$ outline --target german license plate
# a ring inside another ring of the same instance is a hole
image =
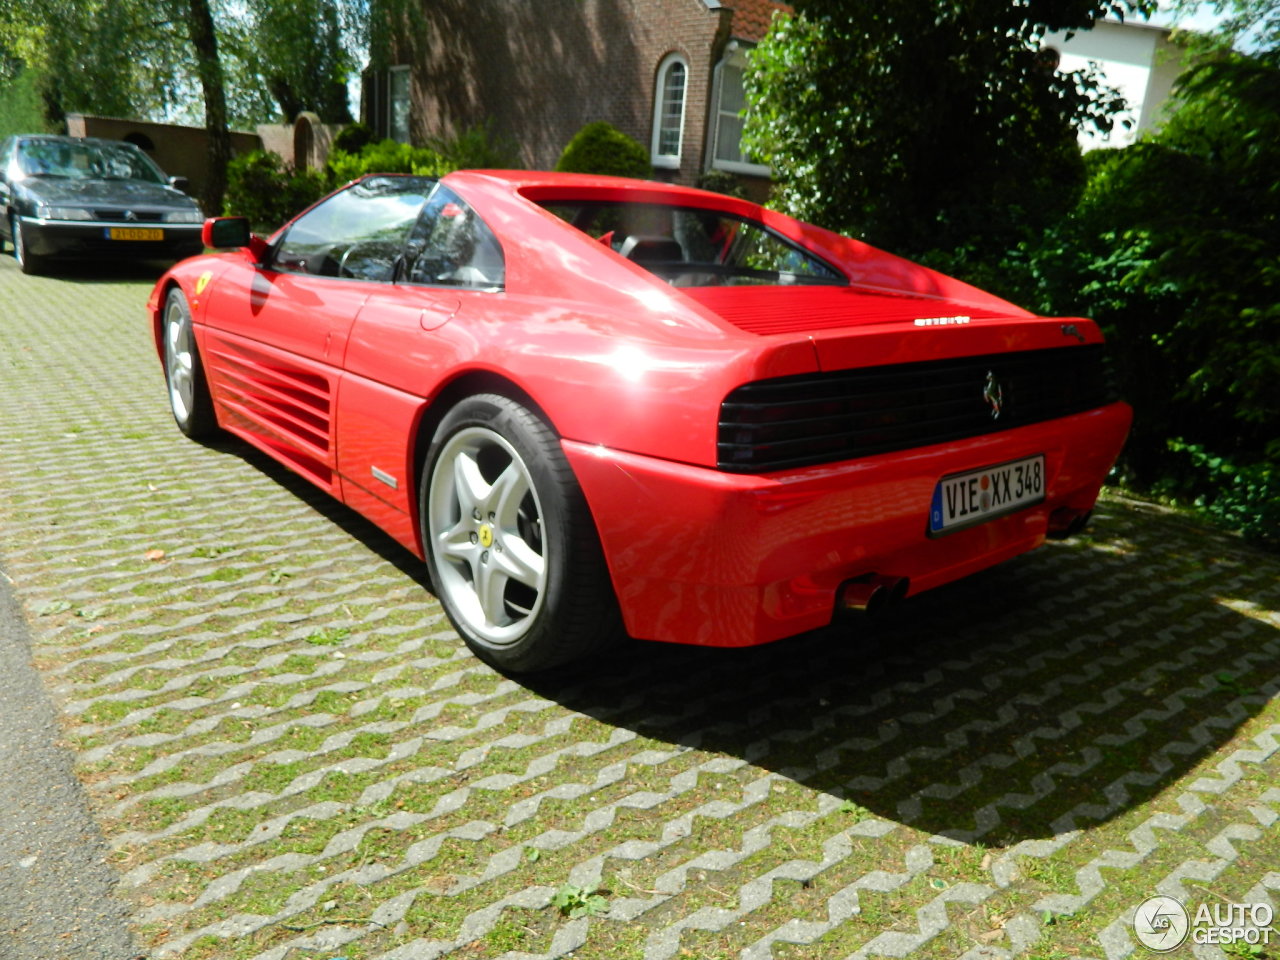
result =
[[[127,241],[160,241],[164,238],[162,229],[154,228],[107,228],[108,239]]]
[[[938,535],[986,521],[1044,500],[1046,483],[1043,454],[945,477],[935,486],[930,513],[930,534]]]

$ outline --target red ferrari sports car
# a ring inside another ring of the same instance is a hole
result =
[[[228,251],[179,262],[156,285],[148,307],[177,425],[194,439],[225,430],[267,453],[375,522],[427,563],[434,589],[457,630],[478,656],[506,671],[539,671],[593,651],[620,635],[721,647],[760,644],[827,625],[840,610],[872,610],[993,565],[1082,527],[1128,432],[1132,411],[1117,399],[1104,366],[1102,335],[1089,319],[1040,317],[951,278],[866,245],[738,199],[656,182],[529,172],[464,171],[440,179],[382,174],[351,182],[263,241],[234,217],[205,222],[205,245]]]

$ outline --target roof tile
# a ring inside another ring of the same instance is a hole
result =
[[[733,8],[733,16],[730,33],[733,38],[754,42],[760,41],[766,35],[775,11],[792,13],[790,4],[773,0],[731,0],[727,5]]]

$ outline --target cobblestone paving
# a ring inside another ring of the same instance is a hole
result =
[[[601,663],[523,686],[472,659],[448,627],[416,561],[365,522],[239,444],[193,445],[173,427],[141,311],[151,282],[143,276],[21,277],[6,256],[0,259],[0,552],[32,626],[37,661],[56,700],[143,941],[153,957],[400,960],[440,957],[746,958],[1143,956],[1131,925],[1137,904],[1157,892],[1197,903],[1280,901],[1280,562],[1187,520],[1116,496],[1104,502],[1090,537],[1047,548],[974,579],[915,598],[896,619],[829,631],[759,650],[720,652],[638,644]]]

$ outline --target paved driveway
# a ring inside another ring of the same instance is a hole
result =
[[[141,947],[152,957],[297,959],[475,957],[671,958],[1029,957],[1146,955],[1131,926],[1141,900],[1170,893],[1190,906],[1280,901],[1280,561],[1178,516],[1117,497],[1104,502],[1090,537],[1049,547],[969,581],[913,599],[896,618],[736,653],[635,644],[603,662],[532,684],[512,683],[472,658],[449,628],[415,560],[368,524],[238,443],[193,445],[174,429],[141,311],[151,282],[144,274],[25,278],[0,257],[0,557],[29,625],[33,658],[54,701]]]

